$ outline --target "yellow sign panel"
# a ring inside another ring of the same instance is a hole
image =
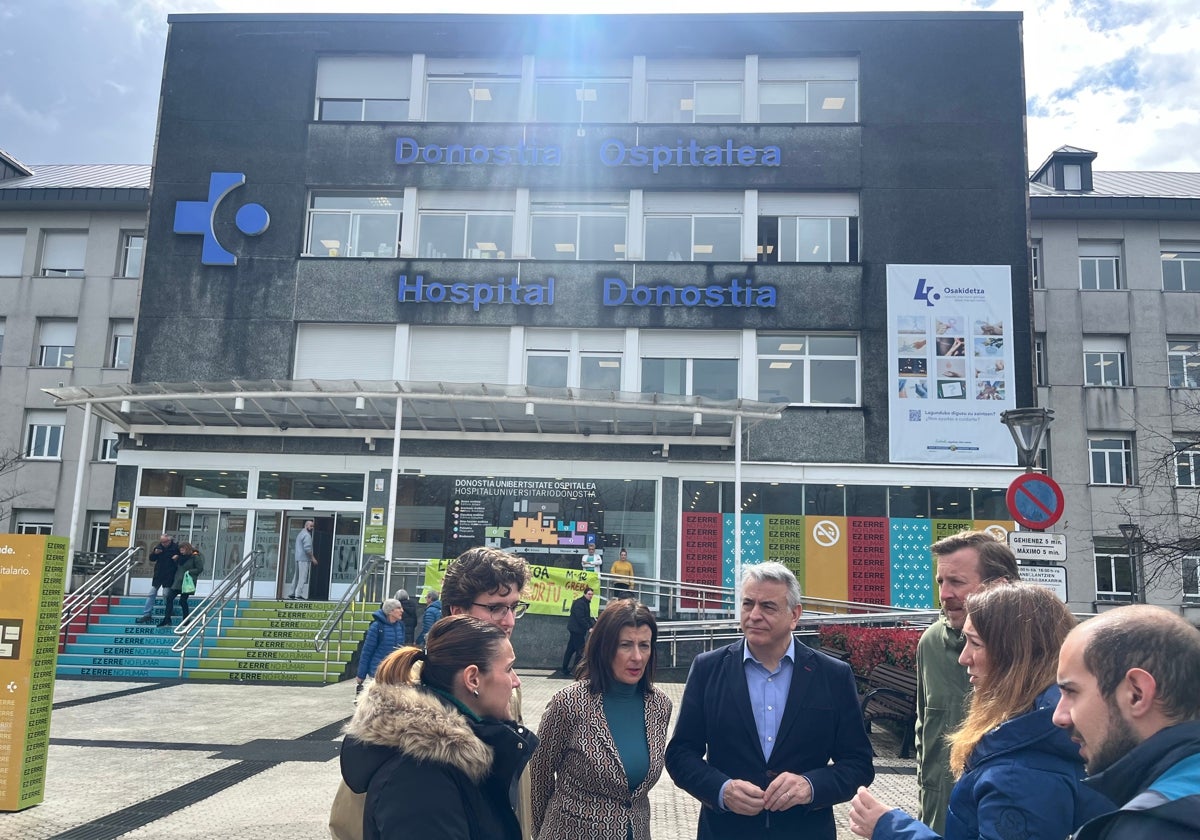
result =
[[[121,519],[127,519],[131,518],[131,501],[118,501],[116,504],[116,518]]]
[[[848,539],[847,518],[843,516],[806,516],[806,573],[804,577],[804,593],[812,597],[839,600],[848,600],[847,558],[848,554]]]
[[[530,602],[529,614],[569,616],[572,602],[579,597],[588,586],[599,592],[599,578],[596,572],[577,569],[529,565],[530,577],[521,599]],[[426,567],[424,585],[440,592],[445,572],[452,560],[430,560]],[[598,615],[600,598],[593,598],[591,602],[592,615]]]
[[[128,548],[130,544],[132,529],[132,520],[128,518],[111,518],[109,525],[107,543],[109,548]]]
[[[0,534],[0,811],[17,811],[40,803],[43,798],[51,712],[68,541],[59,537]]]

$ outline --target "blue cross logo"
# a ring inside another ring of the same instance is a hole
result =
[[[231,266],[237,264],[237,257],[222,246],[215,237],[214,224],[217,207],[224,198],[235,189],[246,183],[245,173],[213,172],[210,176],[208,201],[177,201],[173,231],[178,234],[194,234],[203,236],[202,261],[203,265]],[[248,236],[259,236],[269,227],[269,213],[261,204],[247,203],[238,209],[235,218],[236,228]]]

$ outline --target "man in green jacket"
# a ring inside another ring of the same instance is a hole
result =
[[[945,834],[946,816],[954,780],[949,768],[949,751],[945,737],[960,725],[964,715],[967,696],[971,688],[966,669],[957,663],[964,646],[962,629],[966,619],[965,600],[986,582],[998,579],[1019,580],[1019,573],[1015,558],[1007,546],[985,531],[968,531],[939,540],[931,548],[937,563],[936,577],[942,616],[922,634],[917,647],[917,717],[915,739],[919,792],[919,819],[941,835]]]

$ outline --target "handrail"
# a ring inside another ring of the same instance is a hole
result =
[[[203,654],[206,637],[206,631],[215,619],[219,637],[225,620],[226,607],[232,600],[236,606],[246,588],[246,597],[252,597],[255,570],[261,563],[262,549],[252,549],[242,559],[212,590],[173,631],[179,638],[172,647],[172,651],[180,654],[179,675],[183,676],[185,658],[190,647],[199,638],[199,654]]]
[[[383,590],[384,585],[389,579],[395,589],[404,588],[403,583],[411,576],[423,581],[428,560],[400,559],[394,558],[388,563],[383,556],[375,556],[364,563],[357,576],[314,636],[314,650],[324,653],[323,676],[328,677],[331,662],[337,662],[342,667],[342,654],[346,648],[358,646],[361,636],[346,619],[347,615],[361,612],[371,614],[380,602],[392,594]],[[418,588],[414,585],[411,590],[415,596]]]
[[[64,632],[73,620],[86,613],[90,622],[91,610],[97,599],[103,594],[108,593],[113,583],[122,577],[128,578],[128,574],[137,561],[137,554],[142,551],[142,546],[136,546],[127,549],[93,575],[78,589],[65,596],[60,617],[60,633]]]

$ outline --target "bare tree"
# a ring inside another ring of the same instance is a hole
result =
[[[1159,589],[1176,592],[1182,587],[1191,592],[1196,591],[1196,559],[1200,554],[1200,396],[1184,389],[1172,390],[1173,415],[1152,426],[1138,422],[1139,451],[1142,455],[1139,471],[1140,486],[1120,495],[1117,501],[1118,511],[1138,527],[1136,551],[1141,555],[1144,590]]]
[[[0,450],[0,523],[7,522],[11,512],[10,503],[23,494],[24,490],[17,482],[17,473],[26,463],[22,453],[19,449],[13,448],[6,450]]]

